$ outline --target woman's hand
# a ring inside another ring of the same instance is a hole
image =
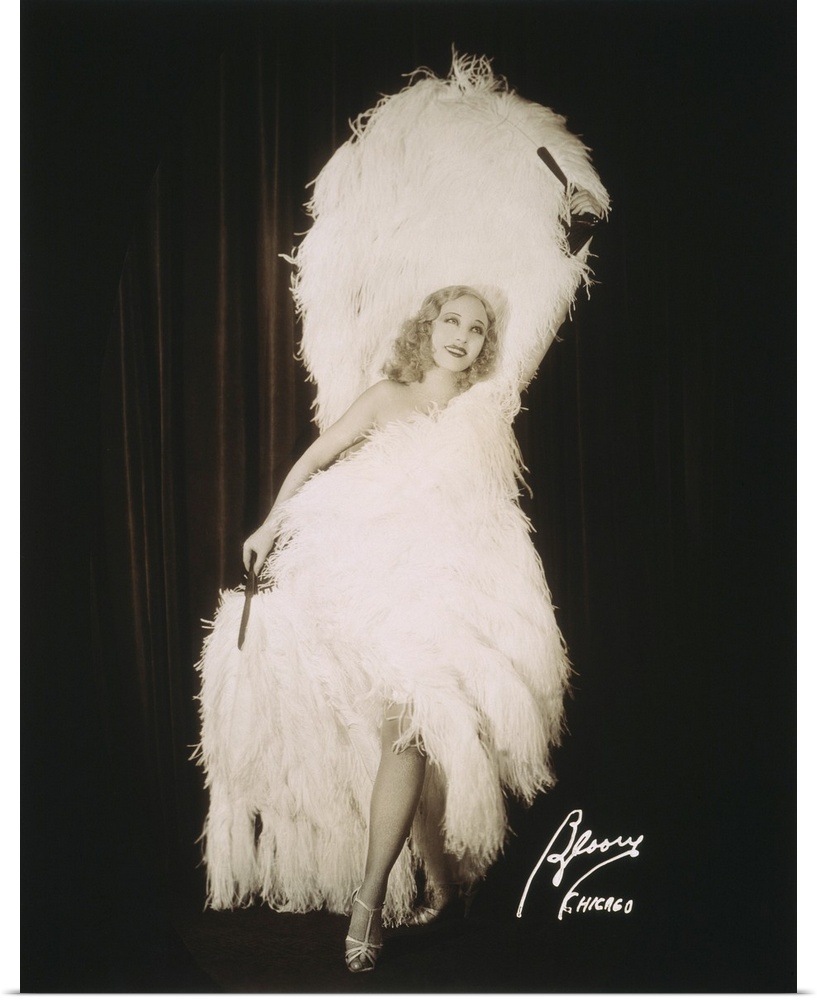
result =
[[[259,574],[274,544],[277,533],[275,525],[265,523],[254,532],[244,543],[242,553],[244,567],[248,572],[252,569],[255,573]]]
[[[603,216],[603,210],[600,205],[589,192],[581,188],[576,188],[572,193],[570,197],[570,205],[571,215],[577,215],[590,214],[600,218]]]

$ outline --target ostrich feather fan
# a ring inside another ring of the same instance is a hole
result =
[[[403,322],[416,311],[427,294],[445,285],[464,284],[477,288],[493,303],[500,321],[500,354],[495,379],[511,407],[556,333],[561,317],[581,284],[588,283],[587,248],[575,257],[569,253],[562,224],[569,216],[570,192],[584,188],[606,214],[610,202],[584,146],[556,112],[518,96],[483,57],[455,56],[447,79],[439,79],[425,69],[411,74],[408,86],[355,119],[351,137],[336,151],[316,179],[309,209],[314,223],[294,253],[293,295],[303,322],[301,356],[316,387],[316,421],[321,431],[338,419],[358,395],[378,379]],[[567,189],[536,153],[544,145],[567,178]]]

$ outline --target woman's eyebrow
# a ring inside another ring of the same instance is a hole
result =
[[[448,310],[444,310],[441,314],[441,316],[449,315],[453,315],[459,318],[463,318],[461,314],[452,309]],[[477,318],[473,321],[474,323],[483,326],[487,325],[482,321]]]

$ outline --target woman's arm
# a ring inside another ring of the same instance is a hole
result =
[[[339,455],[356,443],[377,424],[379,414],[395,386],[387,381],[382,381],[373,386],[361,395],[338,421],[326,430],[304,453],[295,463],[286,477],[271,509],[264,522],[245,542],[243,548],[243,563],[248,572],[252,566],[256,574],[260,571],[273,545],[278,532],[276,515],[280,506],[296,493],[301,486],[314,474],[332,464]]]

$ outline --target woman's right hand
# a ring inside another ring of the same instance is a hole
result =
[[[244,543],[242,553],[244,567],[248,572],[252,569],[256,574],[260,574],[262,568],[274,544],[278,529],[273,525],[264,524],[255,531]]]

